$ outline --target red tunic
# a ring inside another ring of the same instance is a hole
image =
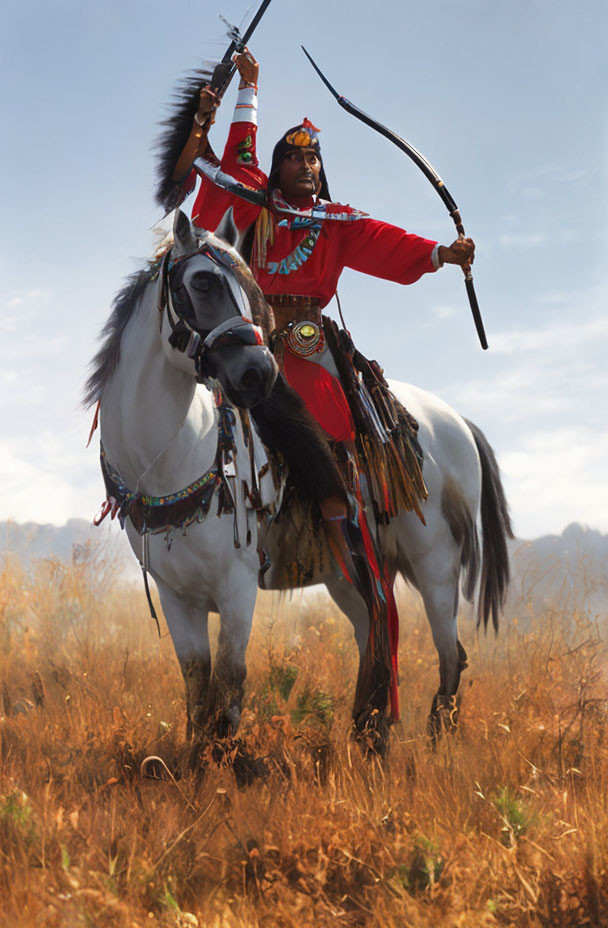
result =
[[[340,275],[345,267],[402,284],[414,283],[424,274],[435,270],[431,257],[436,242],[414,235],[394,226],[365,216],[346,220],[325,219],[321,222],[312,251],[305,247],[311,229],[299,227],[293,228],[289,217],[286,225],[275,225],[275,241],[268,245],[265,266],[259,267],[254,254],[251,269],[264,295],[294,294],[317,298],[323,308],[334,296]],[[341,384],[324,367],[293,355],[286,350],[284,354],[284,372],[287,379],[328,434],[339,442],[354,439],[354,424]],[[259,167],[256,151],[257,126],[250,122],[233,122],[221,163],[222,170],[249,187],[265,190],[268,179]],[[216,228],[227,209],[232,205],[234,221],[239,229],[244,230],[257,220],[260,208],[226,192],[203,176],[192,214],[195,224],[211,230]],[[313,206],[313,198],[291,200],[289,204],[301,210]],[[348,206],[338,207],[340,212],[360,216]]]
[[[253,261],[252,270],[264,294],[295,294],[318,298],[322,308],[334,297],[340,275],[345,267],[402,284],[414,284],[423,274],[436,270],[430,257],[437,242],[409,233],[397,227],[371,218],[367,217],[347,221],[325,219],[322,223],[320,233],[311,255],[298,266],[297,248],[308,236],[308,229],[276,227],[274,244],[268,246],[266,267],[260,268]],[[257,127],[253,123],[237,122],[232,124],[221,164],[221,169],[252,188],[265,189],[268,177],[259,168],[255,147]],[[193,208],[193,221],[202,227],[215,229],[228,206],[233,206],[234,219],[239,229],[245,229],[258,218],[259,208],[227,193],[207,179],[202,177],[201,186]],[[290,201],[290,205],[303,209],[313,205],[312,197]],[[242,163],[243,144],[249,137],[251,144],[247,151],[252,159],[247,165]],[[351,207],[344,207],[346,213]]]

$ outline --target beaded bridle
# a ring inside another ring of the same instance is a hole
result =
[[[162,282],[159,292],[159,311],[162,318],[164,312],[170,327],[169,343],[175,349],[186,354],[193,360],[198,377],[203,379],[213,374],[213,363],[209,355],[219,348],[233,346],[260,346],[264,344],[262,329],[244,314],[248,311],[248,301],[234,271],[239,267],[238,262],[228,251],[204,241],[199,248],[192,252],[172,259],[169,252],[164,258],[161,267]],[[182,280],[187,261],[198,255],[205,256],[225,271],[219,278],[221,284],[236,310],[235,314],[209,330],[200,330],[187,319],[196,317],[190,293]]]

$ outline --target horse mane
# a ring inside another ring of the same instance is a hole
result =
[[[155,202],[169,212],[182,202],[186,194],[184,186],[188,178],[179,182],[172,179],[174,169],[180,155],[185,146],[191,131],[194,116],[198,109],[200,88],[210,82],[214,64],[191,72],[184,76],[178,84],[173,95],[170,115],[159,124],[164,128],[154,146],[158,153],[157,174],[157,185],[155,193]]]
[[[145,289],[157,268],[149,263],[146,267],[130,275],[125,285],[116,296],[112,305],[112,311],[101,332],[102,343],[90,364],[92,371],[85,385],[82,403],[87,408],[99,400],[106,384],[116,368],[120,355],[120,347],[123,334]]]
[[[251,319],[256,325],[261,327],[267,340],[271,331],[273,319],[270,308],[266,302],[260,289],[248,267],[244,266],[240,266],[235,269],[236,276],[244,291],[248,300],[251,312]]]

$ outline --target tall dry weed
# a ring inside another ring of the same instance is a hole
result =
[[[184,687],[165,627],[160,642],[140,589],[113,588],[110,573],[85,558],[69,567],[48,560],[28,574],[13,562],[0,573],[0,682],[3,700],[0,739],[0,925],[43,928],[54,926],[279,926],[305,928],[316,926],[552,926],[600,928],[608,924],[608,768],[605,636],[594,618],[582,613],[513,616],[499,639],[479,637],[465,622],[462,637],[471,662],[463,678],[460,730],[433,749],[425,734],[426,715],[437,683],[436,653],[420,607],[406,604],[401,649],[403,720],[393,731],[389,761],[366,761],[349,739],[349,718],[357,657],[348,624],[325,599],[261,600],[248,657],[249,672],[240,738],[252,754],[266,758],[267,777],[239,790],[231,768],[205,751],[193,768],[185,732]],[[163,759],[164,779],[142,777],[141,762],[152,754]]]

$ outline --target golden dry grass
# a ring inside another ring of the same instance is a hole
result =
[[[0,678],[4,710],[0,723],[0,925],[20,928],[62,926],[286,926],[425,926],[551,926],[600,928],[608,924],[608,766],[606,680],[600,671],[607,652],[596,622],[584,615],[539,616],[525,635],[512,622],[497,643],[465,626],[462,636],[471,664],[464,676],[460,730],[432,749],[425,734],[426,716],[437,680],[435,651],[420,608],[406,603],[401,648],[403,722],[394,729],[389,762],[365,761],[348,739],[349,708],[353,690],[355,655],[348,624],[325,601],[261,602],[248,655],[248,689],[240,736],[253,753],[274,758],[269,778],[239,791],[232,771],[205,757],[197,773],[190,770],[181,676],[167,635],[159,642],[141,590],[112,589],[109,572],[91,562],[71,567],[45,562],[29,575],[13,564],[0,573]],[[140,776],[141,760],[151,754],[161,756],[176,779],[154,780]]]

